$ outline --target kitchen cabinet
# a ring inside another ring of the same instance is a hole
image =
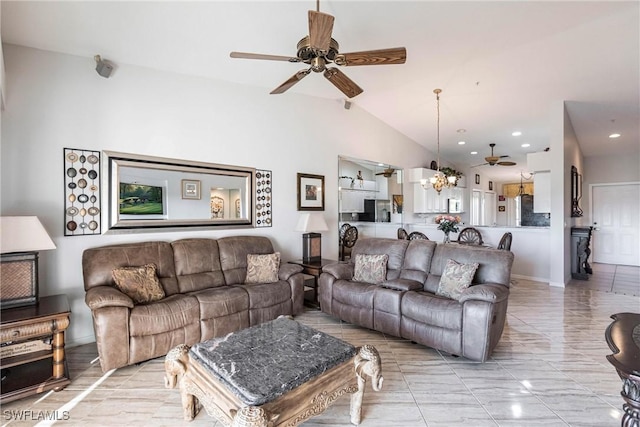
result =
[[[445,189],[439,195],[434,189],[429,187],[425,190],[420,183],[413,183],[414,191],[414,213],[446,213],[448,210],[448,199]]]
[[[385,177],[381,175],[376,177],[376,184],[377,192],[376,199],[381,200],[389,200],[388,187],[388,178]]]
[[[377,197],[376,186],[376,181],[369,181],[367,180],[360,182],[356,180],[353,188],[349,187],[341,187],[339,192],[340,196],[340,204],[339,209],[341,213],[360,213],[365,212],[364,203],[365,199],[374,199]]]

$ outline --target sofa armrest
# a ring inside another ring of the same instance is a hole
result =
[[[96,286],[87,290],[85,297],[85,301],[91,310],[95,310],[106,307],[117,307],[115,306],[133,308],[134,304],[132,299],[114,287],[108,286]]]
[[[337,279],[346,280],[350,280],[353,278],[354,270],[354,265],[350,263],[346,262],[338,262],[324,266],[323,265],[322,272],[325,273],[329,273]]]
[[[409,279],[396,279],[392,280],[389,280],[382,283],[381,284],[382,287],[388,288],[401,291],[419,290],[423,290],[423,284],[417,281]]]
[[[278,276],[279,280],[287,281],[292,276],[297,273],[302,272],[303,268],[302,266],[294,264],[281,264],[278,272]]]
[[[491,303],[497,303],[501,301],[506,300],[509,294],[509,290],[506,286],[497,284],[481,284],[473,285],[463,291],[459,299],[460,304],[470,300],[483,301]]]

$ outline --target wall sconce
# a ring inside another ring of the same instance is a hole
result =
[[[55,245],[37,217],[33,216],[6,216],[0,218],[0,307],[5,308],[38,304],[38,251],[56,249]]]
[[[300,231],[306,233],[302,235],[303,241],[303,262],[307,263],[320,262],[321,260],[321,235],[319,232],[328,230],[328,227],[321,213],[304,213],[300,215],[295,231]]]

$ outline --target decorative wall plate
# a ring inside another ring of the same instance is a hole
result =
[[[65,214],[64,231],[66,236],[89,235],[100,234],[100,205],[99,178],[101,173],[100,168],[100,152],[80,149],[64,148],[64,179],[65,197],[64,204]]]

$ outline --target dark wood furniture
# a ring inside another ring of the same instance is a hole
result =
[[[458,239],[458,244],[480,245],[484,244],[481,234],[476,228],[472,227],[468,227],[459,232]]]
[[[497,249],[509,251],[511,246],[512,240],[512,233],[508,232],[504,233],[500,241],[499,242]]]
[[[311,298],[307,299],[307,293],[305,290],[305,304],[315,308],[319,309],[318,296],[318,278],[322,272],[322,268],[326,265],[339,262],[335,260],[327,259],[322,258],[319,262],[311,262],[307,263],[300,259],[288,262],[290,263],[299,265],[303,267],[302,273],[313,276],[313,281],[309,281],[309,283],[304,286],[310,288]]]
[[[623,405],[624,414],[620,425],[625,427],[640,426],[640,314],[632,313],[620,313],[610,316],[614,320],[608,327],[605,333],[605,338],[613,354],[607,356],[607,360],[614,366],[623,382],[621,395],[625,403]]]
[[[51,349],[39,350],[0,359],[2,375],[0,404],[35,394],[51,390],[60,391],[70,383],[67,365],[64,350],[64,332],[69,324],[70,310],[66,295],[51,296],[41,297],[36,305],[2,310],[0,328],[0,341],[3,345],[24,344],[38,340],[51,340]]]

